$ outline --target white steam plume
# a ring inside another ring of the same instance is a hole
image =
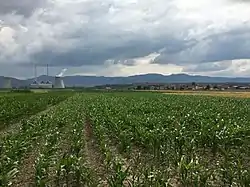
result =
[[[68,69],[64,69],[57,75],[55,76],[60,77],[64,75],[64,74],[67,70]]]

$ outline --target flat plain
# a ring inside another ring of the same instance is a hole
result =
[[[116,92],[65,92],[9,94],[4,94],[0,98],[2,109],[0,116],[1,126],[0,133],[7,132],[4,136],[0,136],[0,186],[144,186],[250,186],[250,101],[246,93],[240,93],[236,97],[229,93],[218,93],[211,95],[220,97],[207,96],[205,92],[201,93],[178,93]],[[14,132],[10,133],[7,129],[12,127]]]

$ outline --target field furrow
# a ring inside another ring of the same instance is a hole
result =
[[[37,143],[36,145],[35,143],[34,149],[26,155],[24,157],[20,162],[19,171],[17,175],[13,180],[11,186],[16,187],[24,187],[33,186],[35,185],[34,181],[35,175],[35,167],[34,169],[36,159],[39,155],[40,150],[43,145],[44,147],[43,143]]]
[[[144,185],[160,185],[170,183],[183,185],[188,184],[195,184],[199,186],[210,185],[215,186],[239,184],[248,183],[249,177],[249,170],[247,166],[247,156],[250,152],[248,147],[249,137],[248,131],[249,127],[249,100],[245,99],[214,98],[202,96],[198,97],[173,95],[163,96],[156,94],[130,94],[123,93],[117,94],[112,93],[108,94],[95,94],[85,97],[87,111],[99,137],[99,141],[103,142],[106,137],[105,132],[117,144],[116,148],[121,152],[131,152],[134,146],[150,154],[147,161],[149,167],[145,167],[143,179]],[[106,150],[112,151],[111,147],[106,143],[102,143]],[[240,134],[244,131],[246,134]],[[245,106],[241,108],[238,106]]]
[[[104,185],[104,186],[107,185],[107,178],[108,172],[104,162],[104,155],[101,153],[97,143],[94,136],[92,126],[89,120],[85,120],[85,123],[84,128],[85,126],[84,133],[86,141],[85,142],[86,158],[88,166],[92,169],[93,173],[93,177],[94,177],[96,181],[100,181],[97,183]]]
[[[0,186],[59,186],[78,187],[89,186],[109,186],[113,187],[130,186],[154,186],[207,187],[218,186],[246,187],[250,185],[250,99],[242,98],[233,98],[181,95],[170,95],[155,93],[136,92],[132,93],[113,92],[109,93],[95,92],[97,93],[86,92],[88,93],[77,93],[61,102],[55,99],[55,105],[22,120],[18,125],[19,129],[6,128],[6,133],[1,137],[0,148]],[[54,93],[55,98],[58,93]],[[52,97],[48,93],[47,97]]]

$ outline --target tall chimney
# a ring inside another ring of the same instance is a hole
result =
[[[47,76],[49,76],[49,67],[47,63]]]

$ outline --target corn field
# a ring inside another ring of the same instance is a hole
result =
[[[166,186],[195,187],[218,186],[234,186],[245,187],[250,186],[250,99],[184,95],[169,95],[157,93],[140,93],[136,92],[126,93],[101,93],[66,93],[31,94],[9,97],[0,97],[0,101],[3,111],[0,115],[2,123],[12,126],[17,120],[20,124],[15,132],[1,137],[0,148],[0,186],[40,186],[109,186],[113,187],[130,186]],[[7,128],[4,124],[2,131]]]

